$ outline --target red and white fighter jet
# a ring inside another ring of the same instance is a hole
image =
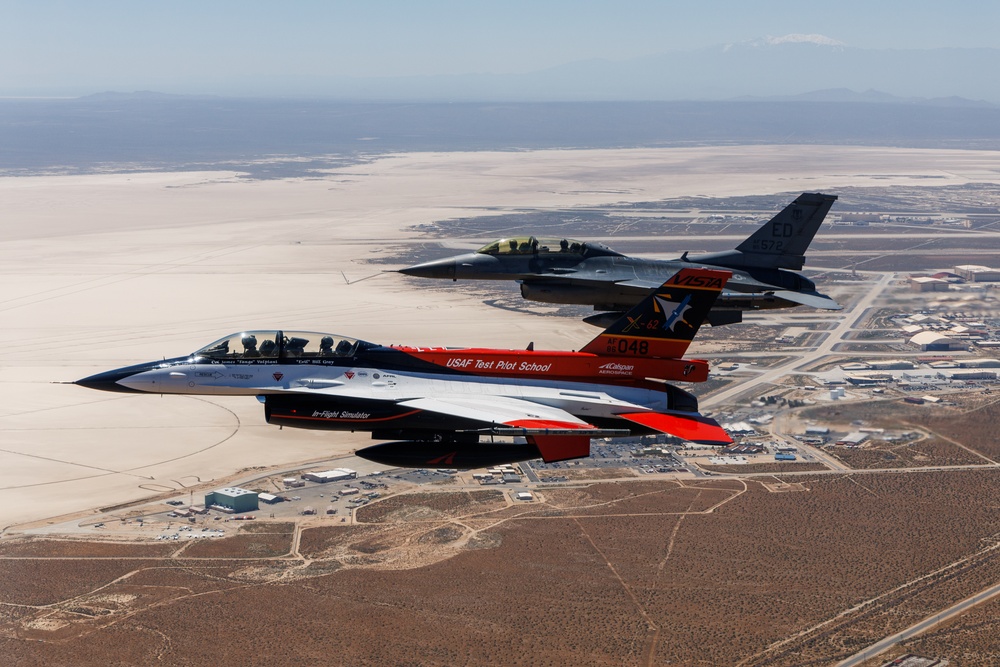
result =
[[[666,433],[696,443],[724,445],[732,440],[714,420],[698,414],[697,398],[670,382],[704,382],[709,374],[705,360],[682,358],[730,274],[726,271],[684,268],[578,352],[468,348],[384,346],[338,335],[270,330],[243,331],[223,338],[187,356],[117,369],[78,380],[75,384],[101,390],[162,394],[253,395],[264,404],[265,420],[274,425],[313,429],[372,432],[372,439],[393,441],[358,450],[359,456],[397,467],[478,467],[537,458],[550,462],[589,456],[591,438]],[[515,442],[497,442],[496,437],[513,437]]]

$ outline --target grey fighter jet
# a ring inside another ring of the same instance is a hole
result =
[[[741,322],[743,311],[803,306],[837,311],[842,307],[831,298],[818,292],[814,283],[797,271],[803,269],[805,252],[837,196],[817,193],[803,193],[733,250],[691,256],[686,252],[676,260],[656,260],[625,256],[600,243],[561,239],[537,238],[533,236],[503,239],[490,244],[475,252],[416,265],[398,271],[406,275],[436,279],[517,280],[524,299],[549,303],[589,305],[602,312],[584,319],[595,326],[606,327],[682,268],[726,269],[733,273],[706,320],[716,326]]]

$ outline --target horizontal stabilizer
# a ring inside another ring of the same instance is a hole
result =
[[[711,326],[716,327],[739,323],[743,321],[743,314],[741,310],[713,310],[708,313],[706,320]]]
[[[727,445],[733,442],[731,438],[721,426],[713,419],[697,414],[689,414],[646,412],[619,414],[619,417],[661,432],[672,435],[693,443],[711,445]]]
[[[743,321],[742,311],[737,309],[725,310],[716,310],[714,309],[709,311],[706,317],[706,322],[713,327],[739,323]],[[623,316],[624,312],[602,312],[583,318],[584,322],[590,325],[602,328],[603,329],[608,327]],[[717,300],[716,304],[724,304],[724,298],[726,294],[725,291]]]
[[[536,446],[542,456],[544,462],[548,463],[572,459],[590,457],[590,436],[567,437],[563,436],[527,436],[528,443]]]
[[[663,282],[636,278],[631,279],[613,281],[617,285],[642,290],[650,291],[659,288]]]
[[[815,293],[807,293],[785,290],[774,291],[775,296],[795,303],[819,309],[836,310],[841,310],[843,307],[831,298],[821,294]]]

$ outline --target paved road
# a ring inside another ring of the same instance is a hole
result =
[[[887,650],[897,644],[920,634],[950,619],[963,613],[973,606],[1000,595],[1000,582],[954,605],[907,628],[872,645],[841,662],[836,667],[853,667]]]
[[[855,469],[847,468],[824,470],[773,472],[745,473],[741,472],[735,473],[712,473],[718,477],[733,477],[742,479],[757,477],[773,477],[778,474],[783,478],[787,477],[802,476],[809,477],[831,475],[846,475],[855,476],[893,473],[898,474],[923,474],[936,472],[980,470],[998,468],[1000,464],[982,463],[984,464],[973,464],[928,466],[909,468],[889,468]]]
[[[822,342],[810,351],[803,351],[801,356],[765,370],[758,375],[714,394],[700,401],[701,408],[709,408],[727,404],[735,397],[762,385],[771,385],[790,372],[801,369],[813,363],[820,358],[830,354],[833,350],[834,346],[844,341],[847,334],[854,329],[874,302],[890,284],[895,276],[891,272],[880,276],[873,287],[864,294],[849,310],[845,310],[838,324],[832,331],[826,332]]]

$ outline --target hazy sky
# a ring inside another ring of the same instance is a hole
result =
[[[1000,47],[1000,2],[989,0],[543,0],[353,0],[166,0],[0,0],[0,95],[77,95],[108,90],[251,95],[309,93],[310,81],[318,78],[483,73],[520,73],[585,59],[615,60],[789,34],[820,34],[850,46],[865,48]]]

